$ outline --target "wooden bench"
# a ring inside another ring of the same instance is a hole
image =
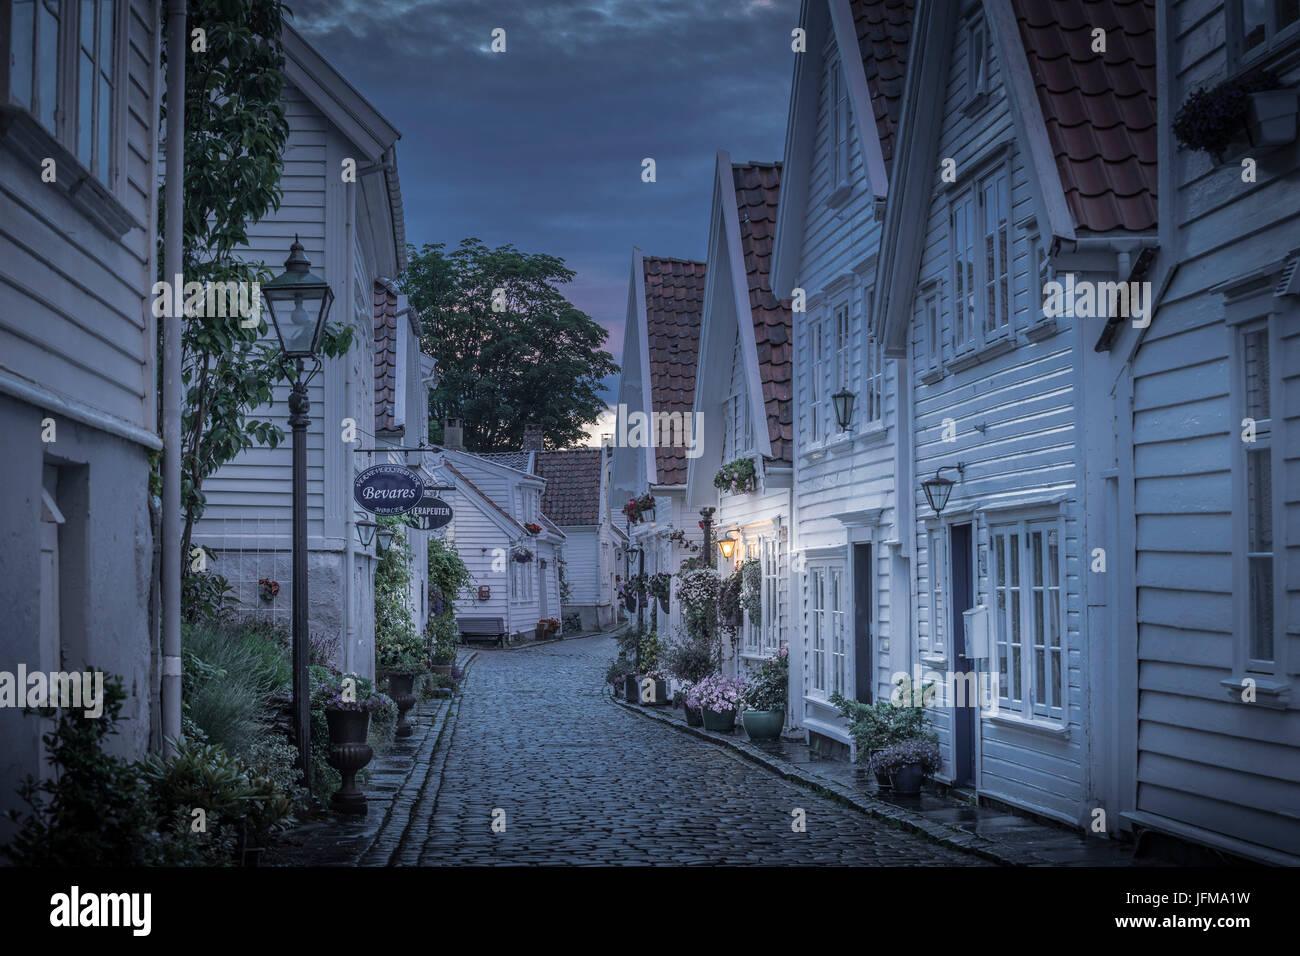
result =
[[[457,622],[461,638],[463,643],[478,642],[496,643],[504,647],[505,637],[505,622],[503,617],[477,616],[458,617]]]

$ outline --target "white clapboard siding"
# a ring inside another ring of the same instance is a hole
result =
[[[1300,245],[1300,195],[1294,185],[1300,162],[1293,146],[1259,159],[1256,183],[1244,184],[1238,164],[1219,167],[1201,152],[1172,151],[1179,269],[1133,362],[1133,462],[1136,521],[1138,711],[1137,810],[1290,854],[1300,854],[1300,711],[1295,710],[1296,677],[1300,669],[1300,399],[1300,302],[1280,297],[1283,351],[1271,357],[1281,371],[1281,407],[1273,406],[1274,456],[1283,456],[1284,539],[1274,545],[1286,558],[1286,624],[1280,639],[1292,688],[1291,709],[1281,710],[1230,699],[1219,682],[1234,676],[1238,610],[1247,596],[1234,592],[1233,536],[1247,518],[1233,491],[1233,461],[1240,453],[1240,424],[1233,400],[1232,328],[1225,324],[1223,297],[1210,288],[1246,275]],[[1169,5],[1175,44],[1170,73],[1177,103],[1198,87],[1215,85],[1232,71],[1225,48],[1225,6],[1212,0],[1184,0]],[[1293,65],[1282,78],[1294,89],[1298,73]]]
[[[920,478],[961,460],[966,473],[954,488],[945,516],[971,515],[978,557],[975,576],[975,603],[991,604],[989,523],[1028,516],[1063,517],[1065,640],[1066,735],[984,719],[978,720],[975,752],[979,791],[1066,821],[1078,821],[1085,797],[1083,741],[1086,735],[1086,685],[1081,617],[1083,606],[1081,515],[1076,486],[1079,453],[1076,404],[1078,330],[1069,319],[1055,335],[1033,344],[1023,334],[1040,313],[1040,301],[1029,274],[1029,241],[1014,225],[1032,215],[1032,198],[1024,159],[1017,147],[995,49],[990,48],[990,102],[972,117],[965,116],[966,30],[956,29],[938,156],[955,159],[957,169],[975,175],[1003,143],[1011,151],[1012,315],[1015,349],[958,372],[952,371],[949,199],[936,183],[926,229],[911,328],[915,473]],[[935,631],[930,599],[934,573],[946,578],[946,569],[933,567],[930,537],[934,516],[916,481],[911,483],[917,534],[916,591],[913,600],[917,650],[952,667],[949,606],[945,601],[941,644]],[[929,367],[923,324],[924,303],[935,282],[939,282],[944,330],[943,377],[928,385],[919,380]],[[933,707],[928,715],[940,737],[944,764],[940,776],[952,774],[951,710]],[[1016,499],[1042,510],[994,515],[977,509]],[[956,441],[942,441],[946,422],[955,430]]]
[[[562,548],[566,564],[565,575],[570,594],[569,605],[594,606],[602,603],[602,586],[600,564],[600,535],[596,527],[565,527],[566,540]]]
[[[132,0],[125,15],[124,109],[114,112],[114,134],[120,142],[112,192],[138,224],[118,239],[95,227],[60,187],[41,182],[41,166],[0,147],[0,368],[60,397],[110,415],[134,427],[152,430],[156,422],[153,401],[151,320],[154,248],[151,236],[156,107],[153,101],[156,47],[153,5],[145,0]],[[74,179],[76,171],[57,168],[60,181]]]

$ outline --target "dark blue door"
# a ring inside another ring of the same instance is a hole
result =
[[[972,672],[973,664],[965,655],[965,636],[963,612],[974,606],[974,594],[972,525],[967,524],[949,526],[950,539],[952,604],[952,622],[951,626],[953,659],[950,665],[951,671],[964,675]],[[954,730],[953,743],[954,784],[958,786],[974,786],[974,758],[976,701],[961,703],[975,706],[953,707]]]

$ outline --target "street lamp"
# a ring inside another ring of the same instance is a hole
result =
[[[378,542],[377,549],[377,553],[383,553],[390,547],[394,532],[391,527],[379,527],[377,534]]]
[[[635,656],[635,667],[637,674],[641,673],[641,638],[644,627],[645,580],[645,550],[643,546],[633,545],[626,552],[629,556],[634,553],[638,559],[638,571],[637,584],[633,591],[637,600],[637,622]]]
[[[954,468],[964,477],[964,463],[959,463],[955,466],[942,466],[938,469],[933,477],[926,479],[921,482],[922,489],[929,504],[936,514],[941,513],[948,501],[954,484],[952,480],[942,477],[941,471]]]
[[[377,526],[376,522],[368,519],[360,519],[355,522],[357,535],[361,545],[364,548],[368,548],[374,539]]]
[[[703,507],[700,511],[703,534],[702,556],[706,556],[710,567],[716,567],[716,562],[712,553],[712,535],[713,515],[716,509],[711,507]]]
[[[309,661],[306,490],[306,436],[310,407],[307,384],[321,368],[317,352],[333,295],[327,283],[310,272],[310,264],[296,235],[283,273],[261,287],[281,348],[282,358],[293,361],[292,385],[288,403],[292,442],[292,644],[294,727],[304,785],[310,793],[310,692],[308,678]],[[310,372],[303,370],[309,360],[314,366]]]
[[[717,545],[719,552],[724,559],[731,560],[739,537],[738,533],[733,530],[728,532],[728,537],[718,541]]]
[[[855,400],[855,394],[844,388],[832,395],[832,399],[837,423],[841,431],[847,431],[851,426]]]

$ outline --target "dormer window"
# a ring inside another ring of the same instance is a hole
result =
[[[841,205],[849,193],[850,141],[850,129],[851,125],[848,87],[839,57],[831,54],[826,60],[825,92],[828,111],[828,179],[830,191],[828,202],[833,205]]]

